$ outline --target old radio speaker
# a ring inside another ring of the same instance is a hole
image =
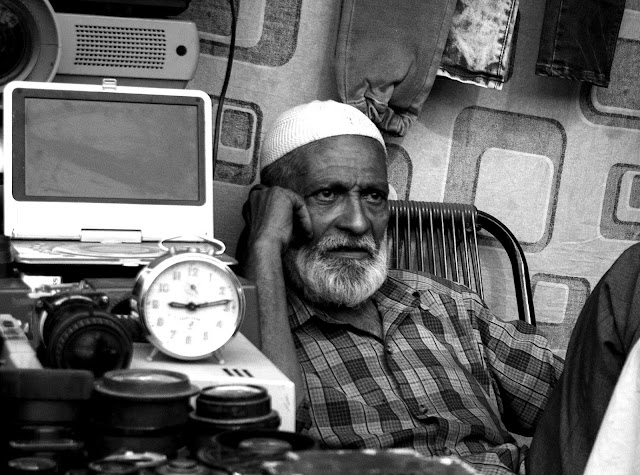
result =
[[[195,23],[183,20],[138,18],[62,13],[56,13],[47,0],[0,0],[0,93],[8,82],[15,80],[47,81],[101,84],[104,78],[116,78],[119,85],[184,88],[195,74],[199,53],[199,39]]]
[[[59,13],[55,15],[60,32],[61,44],[61,56],[54,82],[92,83],[101,84],[104,77],[117,78],[119,85],[184,88],[189,80],[194,77],[199,55],[199,41],[197,28],[193,22],[176,20],[134,18]]]

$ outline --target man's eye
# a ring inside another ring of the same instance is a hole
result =
[[[325,201],[330,201],[335,199],[336,195],[334,191],[330,190],[322,190],[316,193],[316,197],[320,200]]]
[[[385,197],[383,193],[375,192],[370,192],[365,195],[365,198],[368,202],[373,203],[380,203],[384,201]]]

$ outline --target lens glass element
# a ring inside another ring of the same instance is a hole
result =
[[[20,12],[13,10],[10,6],[0,3],[0,83],[13,72],[21,69],[28,59],[28,53],[31,48],[31,41],[27,29],[26,19]]]

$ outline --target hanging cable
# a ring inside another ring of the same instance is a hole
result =
[[[215,121],[213,144],[213,168],[212,172],[214,181],[215,179],[215,170],[217,162],[218,150],[218,146],[222,124],[222,120],[221,119],[227,90],[230,79],[234,55],[235,49],[236,36],[237,14],[235,4],[235,0],[229,0],[229,3],[231,11],[231,34],[227,64],[225,75],[219,98]]]

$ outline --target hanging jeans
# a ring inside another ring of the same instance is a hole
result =
[[[597,86],[608,87],[611,68],[625,5],[625,0],[547,0],[536,66],[536,74],[589,82]]]
[[[364,113],[383,131],[396,136],[403,136],[419,113],[433,85],[451,25],[456,0],[343,0],[335,58],[335,69],[339,96],[342,102],[353,105]]]
[[[462,82],[500,90],[512,74],[517,32],[519,4],[518,0],[457,0],[451,27],[442,57],[438,75]]]
[[[627,249],[604,275],[589,296],[573,330],[567,351],[563,373],[552,393],[534,434],[527,463],[528,475],[553,474],[582,474],[584,470],[613,391],[627,356],[640,336],[640,242]]]

